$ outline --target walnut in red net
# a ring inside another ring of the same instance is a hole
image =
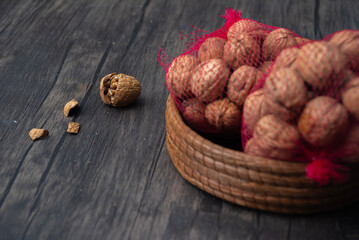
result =
[[[100,94],[102,99],[104,103],[116,107],[124,107],[134,103],[139,96],[141,92],[141,84],[134,77],[119,73],[121,74],[111,73],[102,78],[100,85]]]
[[[341,96],[343,104],[352,116],[353,116],[355,120],[359,122],[359,79],[358,77],[350,80],[344,87],[344,89]]]
[[[352,70],[359,71],[359,31],[349,30],[343,30],[333,34],[329,41],[331,43],[339,47],[340,50],[346,57],[350,67]]]
[[[263,107],[262,109],[263,103],[263,97],[264,97],[263,93],[264,93],[263,89],[260,89],[250,94],[245,100],[243,110],[243,121],[246,128],[248,134],[252,136],[254,128],[259,119],[263,116]]]
[[[308,102],[300,116],[298,120],[298,128],[301,134],[306,141],[312,145],[318,147],[322,147],[327,146],[334,142],[338,137],[345,133],[349,125],[348,117],[348,113],[344,106],[334,99],[326,96],[320,96],[315,98]]]
[[[191,91],[196,97],[200,101],[205,102],[209,102],[221,97],[227,84],[230,73],[229,69],[223,61],[219,59],[212,59],[199,64],[193,72],[192,77],[190,81],[190,87]]]
[[[263,77],[263,73],[258,69],[254,67],[243,65],[233,72],[229,80],[227,89],[228,87],[227,95],[229,99],[240,107],[242,106],[247,96],[257,82],[257,81]]]
[[[222,130],[226,131],[227,130],[240,131],[241,117],[241,113],[237,106],[233,103],[227,98],[223,98],[225,99],[220,99],[208,104],[205,110],[205,116],[209,124],[213,126],[218,130]]]
[[[263,72],[263,74],[267,75],[269,72],[271,66],[273,62],[274,61],[264,61],[262,65],[261,65],[259,69]]]
[[[273,63],[272,71],[282,68],[290,68],[296,60],[299,50],[298,48],[291,48],[287,49],[284,49],[278,56],[275,60],[274,65]]]
[[[264,29],[261,24],[253,20],[247,19],[241,19],[233,24],[229,29],[227,34],[227,38],[230,39],[235,38],[241,34],[246,33],[251,36],[257,40],[262,41],[266,36],[268,34]]]
[[[261,62],[260,57],[260,46],[258,42],[251,36],[245,33],[241,34],[228,40],[225,45],[224,48],[223,58],[226,63],[234,70],[243,65],[255,66],[259,66]]]
[[[200,62],[203,62],[212,59],[222,59],[223,55],[223,49],[226,42],[226,40],[222,38],[216,37],[213,37],[206,39],[204,43],[201,46],[198,51],[198,57]]]
[[[271,72],[268,76],[265,83],[264,88],[263,111],[265,115],[269,114],[273,114],[285,121],[295,119],[300,113],[307,101],[307,90],[305,86],[304,82],[295,72],[295,71],[289,68],[284,68]]]
[[[319,90],[328,89],[337,87],[342,84],[341,82],[345,74],[346,58],[339,50],[336,46],[324,41],[317,41],[308,43],[301,47],[298,53],[297,58],[295,65],[298,72],[303,78],[309,86],[310,85],[313,89]]]
[[[279,28],[269,33],[263,42],[262,51],[263,51],[263,55],[266,60],[269,60],[274,61],[281,51],[287,48],[293,47],[297,45],[297,42],[295,38],[296,37],[294,33],[287,29],[281,28]]]
[[[340,158],[341,161],[347,163],[358,163],[359,161],[359,124],[357,123],[352,125],[344,137],[340,139],[338,146],[334,149],[333,153],[339,152],[340,154],[338,155],[342,155]]]
[[[202,128],[206,126],[208,124],[205,117],[205,104],[204,104],[196,99],[190,99],[183,101],[182,105],[184,108],[182,115],[185,121],[190,125],[196,128]]]
[[[166,82],[170,92],[176,96],[182,98],[189,95],[190,89],[190,80],[193,70],[198,66],[199,62],[195,56],[189,55],[182,55],[173,60],[170,66],[166,75]]]
[[[310,42],[311,40],[306,38],[300,37],[295,37],[296,41],[298,45],[304,45],[306,43]]]
[[[245,152],[254,155],[288,161],[292,160],[297,154],[300,149],[301,137],[298,129],[294,126],[283,121],[277,117],[273,115],[268,115],[263,117],[258,121],[254,130],[254,134],[252,139],[246,144]]]

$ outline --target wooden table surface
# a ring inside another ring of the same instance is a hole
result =
[[[180,53],[185,44],[178,37],[181,31],[189,33],[191,24],[202,29],[213,31],[225,22],[218,16],[224,14],[226,6],[242,10],[242,16],[272,25],[286,27],[307,38],[319,39],[339,29],[359,29],[359,1],[322,0],[284,1],[256,1],[252,0],[226,1],[108,0],[1,0],[0,5],[0,232],[0,239],[327,239],[359,239],[359,204],[334,212],[305,216],[283,215],[253,210],[225,202],[192,186],[181,177],[172,164],[165,145],[165,125],[164,116],[166,99],[168,95],[164,79],[165,72],[157,61],[157,52],[162,46],[171,57]],[[102,76],[112,72],[120,72],[134,76],[142,83],[143,91],[137,103],[131,107],[119,109],[108,107],[102,103],[99,93],[99,83]],[[63,112],[64,103],[74,98],[82,105],[80,110],[74,117],[64,117]],[[27,136],[31,128],[47,128],[51,134],[48,138],[34,142]],[[82,126],[78,135],[66,134],[67,124],[71,121],[79,122]]]

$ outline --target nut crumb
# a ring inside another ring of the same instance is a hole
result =
[[[79,107],[79,106],[78,102],[74,99],[73,99],[67,103],[66,104],[64,107],[64,115],[67,116],[72,115],[75,109]]]
[[[48,130],[44,129],[40,129],[34,128],[30,130],[29,134],[30,138],[34,141],[37,139],[45,137],[49,135],[49,134]]]
[[[68,127],[67,132],[74,134],[77,134],[79,132],[80,124],[75,122],[69,122],[69,123]]]

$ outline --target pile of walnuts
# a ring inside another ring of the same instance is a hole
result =
[[[254,155],[290,161],[294,159],[304,149],[314,152],[324,152],[338,157],[343,162],[359,162],[359,77],[355,74],[359,74],[359,35],[358,31],[343,30],[321,41],[313,41],[297,47],[283,50],[275,60],[262,88],[247,97],[244,103],[244,130],[249,138],[245,148],[245,152]]]
[[[184,119],[191,127],[204,131],[208,130],[220,133],[230,133],[240,136],[243,106],[248,94],[252,92],[259,82],[267,73],[272,62],[282,50],[302,43],[307,41],[287,29],[279,28],[270,32],[264,25],[252,20],[242,19],[233,24],[227,32],[227,38],[213,37],[207,38],[198,49],[198,57],[190,54],[179,56],[173,60],[166,74],[166,84],[171,93],[179,103],[181,112]],[[282,64],[290,64],[286,62]]]

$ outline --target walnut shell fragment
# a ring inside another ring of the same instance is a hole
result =
[[[65,116],[69,116],[73,114],[74,110],[79,107],[78,101],[77,101],[74,99],[73,99],[67,103],[66,104],[64,107],[64,114]]]
[[[69,122],[67,132],[70,133],[75,134],[79,133],[80,123],[73,122]]]
[[[141,92],[141,86],[140,82],[133,77],[120,73],[121,74],[111,73],[102,78],[100,85],[100,94],[102,99],[104,103],[116,107],[124,107],[129,105],[136,101],[139,96]]]
[[[48,130],[44,129],[40,129],[34,128],[30,130],[29,134],[30,138],[34,141],[37,139],[45,137],[49,135],[49,134]]]

